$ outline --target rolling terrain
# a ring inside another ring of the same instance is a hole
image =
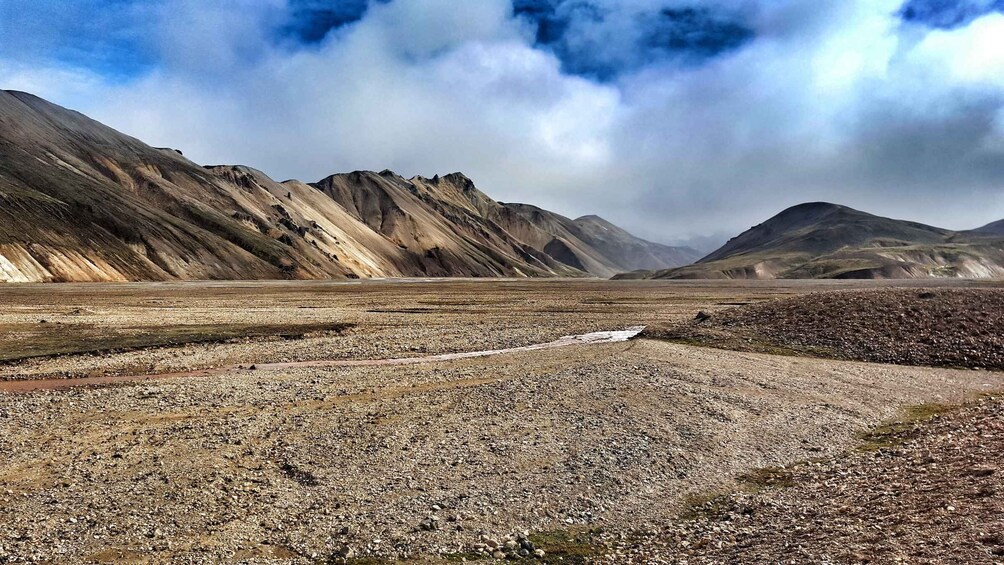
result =
[[[335,174],[313,184],[293,180],[278,182],[252,167],[227,165],[199,166],[177,150],[154,148],[79,114],[23,92],[0,91],[0,282],[115,281],[218,279],[307,279],[418,276],[517,277],[544,276],[608,276],[623,270],[677,266],[697,259],[691,251],[645,242],[599,220],[570,220],[544,210],[541,222],[523,213],[520,205],[503,205],[486,196],[463,174],[406,179],[390,171]]]
[[[913,222],[885,218],[831,203],[806,203],[789,208],[768,220],[733,238],[723,246],[692,265],[655,271],[627,273],[617,276],[623,278],[708,279],[843,278],[885,279],[942,277],[995,278],[1004,275],[1004,238],[988,229],[965,232],[956,232]]]

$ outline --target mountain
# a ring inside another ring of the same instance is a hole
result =
[[[310,186],[341,207],[352,217],[396,246],[409,261],[400,269],[406,273],[433,276],[498,276],[581,275],[586,272],[556,260],[541,250],[518,239],[490,220],[487,212],[500,206],[476,188],[471,180],[459,173],[429,179],[422,177],[406,179],[390,171],[377,172],[359,172],[332,175]]]
[[[564,262],[582,270],[608,277],[625,270],[652,269],[654,265],[669,265],[678,266],[692,263],[699,258],[699,253],[688,248],[673,247],[647,242],[636,237],[600,217],[591,215],[572,220],[561,215],[526,204],[504,204],[509,213],[544,231],[550,239],[546,242],[538,240],[546,252]]]
[[[947,230],[913,222],[884,218],[835,204],[817,202],[797,205],[731,239],[722,247],[690,266],[654,271],[625,273],[618,278],[666,278],[687,279],[710,278],[754,279],[795,278],[861,278],[1004,277],[1004,238]]]
[[[462,174],[406,179],[389,171],[338,174],[310,184],[294,180],[278,182],[252,167],[226,165],[200,166],[176,150],[154,148],[79,114],[23,92],[0,91],[0,281],[118,281],[194,279],[301,279],[415,276],[606,276],[618,270],[676,266],[688,262],[688,252],[640,240],[617,228],[617,245],[581,227],[582,237],[552,221],[536,225],[511,205],[494,202]]]
[[[1004,220],[999,220],[970,231],[973,233],[983,235],[997,235],[1004,236]]]

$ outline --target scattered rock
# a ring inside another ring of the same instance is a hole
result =
[[[701,310],[691,322],[646,330],[646,335],[703,343],[721,348],[775,353],[780,350],[834,358],[897,364],[1004,370],[1004,288],[946,288],[921,292],[911,289],[877,289],[822,292],[725,309],[712,315]]]

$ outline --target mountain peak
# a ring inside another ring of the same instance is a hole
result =
[[[845,213],[866,215],[867,214],[846,206],[832,203],[818,201],[820,202],[808,202],[795,205],[785,209],[768,220],[764,224],[781,221],[786,222],[813,222],[832,214],[838,214]]]
[[[654,278],[910,278],[953,276],[986,276],[990,273],[1004,272],[1001,250],[987,248],[985,238],[974,237],[922,224],[878,216],[829,202],[809,202],[790,207],[728,241],[725,245],[689,267],[668,270],[650,275]]]
[[[461,172],[453,172],[442,177],[443,180],[456,185],[465,191],[471,191],[476,190],[476,186],[472,180]]]
[[[782,211],[781,213],[792,211],[822,211],[840,209],[850,209],[849,207],[834,203],[822,201],[815,201],[811,202],[806,202],[794,205]]]
[[[443,175],[437,174],[430,178],[419,175],[412,178],[412,180],[418,180],[426,184],[439,185],[446,183],[451,184],[465,191],[471,191],[476,190],[476,186],[472,180],[461,172],[454,172]]]
[[[583,229],[588,229],[597,232],[605,232],[611,234],[618,234],[618,236],[629,235],[623,229],[603,218],[594,214],[585,215],[575,219],[574,223]]]

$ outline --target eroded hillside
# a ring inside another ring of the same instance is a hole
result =
[[[311,185],[294,180],[278,183],[262,172],[246,166],[199,166],[175,150],[154,148],[79,114],[22,92],[0,92],[0,281],[120,281],[190,279],[303,279],[420,276],[608,276],[626,268],[651,268],[653,261],[664,267],[684,264],[697,257],[623,234],[620,248],[546,224],[539,225],[489,198],[462,174],[406,179],[389,171],[336,174]]]

